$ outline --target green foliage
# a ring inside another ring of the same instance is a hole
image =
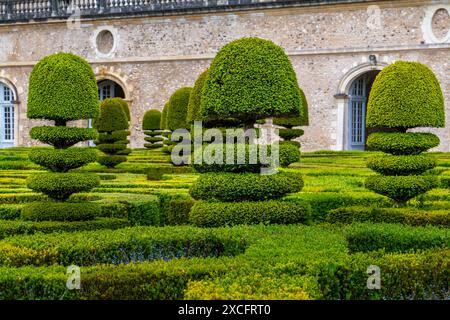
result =
[[[198,202],[192,208],[190,214],[190,221],[193,225],[201,227],[215,227],[230,226],[244,224],[283,224],[306,223],[310,220],[311,209],[308,203],[291,203],[275,201],[265,201],[257,202],[254,201],[250,202],[239,202],[235,203],[221,202]]]
[[[24,220],[31,221],[84,221],[93,220],[95,217],[100,215],[101,209],[99,205],[95,203],[85,202],[78,203],[66,202],[33,202],[35,203],[28,204],[23,207],[21,216]]]
[[[367,140],[367,146],[373,150],[377,150],[396,155],[417,155],[427,150],[438,146],[440,142],[439,138],[435,135],[431,133],[416,133],[384,132],[370,134]]]
[[[128,143],[127,139],[130,134],[130,131],[126,130],[116,130],[118,131],[109,132],[105,132],[99,133],[97,142],[102,143],[112,143],[120,141],[124,141],[124,145]]]
[[[164,138],[160,137],[145,137],[144,140],[148,142],[154,143],[155,142],[160,142],[164,140]],[[161,146],[162,146],[162,144],[158,144]]]
[[[186,121],[188,125],[192,124],[195,121],[202,121],[201,108],[201,102],[202,92],[208,73],[208,69],[204,70],[197,79],[193,88],[190,95],[187,114]]]
[[[29,194],[0,194],[0,204],[11,204],[26,203],[30,202],[37,201],[45,200],[45,196],[40,194],[31,193]]]
[[[34,67],[30,76],[27,109],[27,116],[31,119],[46,119],[65,122],[70,120],[96,118],[99,112],[98,93],[98,88],[94,73],[90,65],[81,57],[68,53],[57,53],[46,57],[39,61]]]
[[[146,177],[147,175],[147,180],[162,180],[164,174],[171,173],[167,169],[159,167],[150,167],[145,169]]]
[[[380,194],[388,197],[400,204],[407,202],[409,200],[438,186],[438,182],[435,176],[385,176],[375,175],[367,178],[365,184],[366,188]]]
[[[308,126],[309,124],[309,118],[308,103],[305,95],[302,89],[300,87],[300,91],[302,102],[302,109],[300,114],[303,116],[299,117],[297,116],[293,117],[289,117],[273,118],[272,123],[275,125],[282,126],[287,128],[290,129],[297,126]],[[302,132],[299,136],[303,135],[303,132]]]
[[[29,154],[30,160],[52,171],[57,172],[66,172],[73,169],[83,166],[91,162],[95,162],[97,159],[97,150],[90,148],[71,148],[67,149],[32,149]]]
[[[355,206],[366,206],[375,205],[381,207],[392,206],[392,200],[382,196],[370,193],[355,192],[353,193],[334,193],[330,192],[316,193],[310,193],[302,192],[301,194],[288,196],[282,200],[288,202],[309,202],[312,208],[312,217],[314,221],[323,222],[326,218],[329,211],[335,209],[342,207]]]
[[[172,131],[178,129],[186,129],[187,127],[186,119],[187,115],[189,99],[192,88],[188,87],[184,87],[177,90],[173,93],[169,100],[168,104],[168,108],[166,117],[167,121],[167,128]]]
[[[38,126],[31,128],[29,133],[31,138],[38,140],[46,144],[53,146],[57,149],[63,149],[68,148],[74,145],[79,142],[89,140],[93,140],[97,139],[97,132],[95,129],[85,128],[72,127],[60,126]]]
[[[225,230],[213,232],[209,230],[190,227],[135,227],[115,231],[111,230],[86,231],[67,234],[62,233],[46,234],[36,234],[29,236],[20,236],[4,239],[0,245],[0,265],[11,265],[11,249],[27,250],[38,255],[29,261],[18,261],[13,265],[19,267],[25,264],[36,265],[50,265],[55,263],[68,266],[73,264],[83,266],[102,264],[119,264],[163,259],[167,260],[179,258],[208,257],[228,256],[242,253],[246,247],[245,240]],[[9,246],[6,250],[1,244]]]
[[[303,135],[304,134],[304,130],[300,129],[280,129],[279,132],[279,136],[285,140],[288,141],[299,137]]]
[[[210,173],[201,175],[194,185],[190,188],[190,194],[194,199],[209,200],[215,200],[228,202],[241,201],[260,201],[280,198],[290,193],[300,192],[303,186],[302,176],[298,173],[286,173],[283,172],[272,175],[264,175],[248,173],[243,173],[239,174],[233,173]]]
[[[127,161],[127,157],[126,156],[118,155],[109,155],[107,156],[102,156],[98,158],[98,163],[105,166],[109,168],[113,168],[117,166],[119,164]]]
[[[100,180],[97,175],[88,173],[38,173],[29,176],[27,180],[27,185],[29,188],[47,195],[51,198],[57,200],[67,200],[71,194],[90,190],[100,184]]]
[[[94,121],[94,125],[96,129],[100,132],[106,132],[110,133],[114,131],[123,130],[128,130],[129,125],[128,122],[127,117],[123,109],[121,102],[116,99],[107,98],[103,101],[100,107],[100,114],[98,118]]]
[[[237,118],[248,124],[254,124],[256,120],[272,116],[301,116],[302,104],[302,99],[295,72],[289,59],[282,48],[270,41],[257,38],[243,38],[232,42],[220,49],[210,66],[202,92],[201,107],[201,115],[212,119],[229,118]]]
[[[12,204],[8,204],[10,205],[1,205],[0,208],[0,220],[14,220],[19,218],[21,214],[22,209],[22,205]]]
[[[167,102],[164,106],[163,110],[161,114],[161,118],[160,127],[162,130],[166,130],[168,129],[167,120],[167,115],[169,107],[169,103]]]
[[[160,210],[159,201],[135,201],[130,204],[130,208],[128,218],[133,225],[150,226],[160,226]]]
[[[299,147],[292,144],[284,144],[284,143],[279,145],[279,165],[282,167],[288,167],[290,164],[300,162],[300,159],[301,155]]]
[[[375,156],[368,159],[367,166],[369,168],[380,174],[388,176],[396,176],[419,175],[432,168],[436,167],[436,160],[426,155],[412,155],[396,156],[392,155],[388,156],[384,155],[382,156]]]
[[[430,226],[424,227],[415,227],[392,224],[362,224],[351,227],[346,237],[348,242],[348,247],[351,252],[363,252],[376,251],[382,249],[387,252],[408,252],[436,248],[445,249],[450,247],[450,230],[438,228]]]
[[[117,101],[121,106],[125,114],[128,121],[129,121],[131,120],[131,116],[129,107],[128,103],[124,99],[117,97],[116,98],[112,98],[112,100]]]
[[[383,69],[377,76],[373,85],[368,103],[366,123],[368,127],[412,128],[417,127],[444,127],[445,123],[444,104],[444,97],[438,80],[432,71],[426,66],[417,62],[398,61],[393,64]]]
[[[168,205],[167,218],[167,225],[185,225],[189,224],[189,214],[191,209],[195,203],[195,201],[191,199],[174,199],[169,201]]]
[[[162,113],[158,110],[154,109],[152,110],[148,110],[144,115],[142,126],[143,131],[144,130],[158,130],[162,129],[161,126],[161,119]]]
[[[356,222],[390,223],[398,223],[415,226],[433,225],[440,226],[450,227],[450,213],[446,210],[439,210],[427,211],[414,208],[392,208],[366,207],[357,206],[353,207],[344,207],[333,210],[328,214],[326,221],[332,223],[341,223],[350,224]]]
[[[352,255],[345,261],[328,263],[321,266],[318,273],[318,283],[323,299],[332,300],[348,299],[353,300],[408,300],[447,299],[449,294],[448,283],[449,276],[450,253],[449,249],[439,251],[431,251],[418,254],[400,254],[396,253],[383,255],[364,254],[360,253]],[[374,265],[379,267],[381,271],[381,290],[367,289],[367,269],[369,265]]]

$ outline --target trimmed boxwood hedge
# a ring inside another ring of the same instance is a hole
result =
[[[424,155],[397,155],[399,156],[390,155],[388,156],[385,155],[381,156],[374,156],[369,158],[366,166],[376,172],[386,176],[398,176],[419,175],[423,173],[428,170],[433,169],[437,164],[436,160],[428,156]]]
[[[434,176],[418,176],[414,175],[408,176],[387,176],[375,175],[367,178],[365,182],[365,187],[370,190],[393,199],[398,204],[402,204],[413,198],[438,186],[438,179]]]
[[[187,124],[190,125],[195,121],[200,121],[204,120],[201,114],[201,100],[202,92],[206,79],[208,73],[208,69],[207,69],[199,75],[191,92],[190,95],[186,120]]]
[[[154,109],[152,110],[148,110],[144,115],[143,121],[142,124],[142,129],[145,130],[158,130],[162,129],[161,126],[161,112],[158,110]]]
[[[408,133],[392,132],[378,132],[370,135],[367,140],[367,145],[369,149],[381,151],[395,155],[416,155],[435,147],[437,147],[440,143],[440,139],[435,135],[431,133],[414,133],[406,132]]]
[[[101,213],[101,208],[97,203],[85,202],[78,203],[66,202],[34,202],[23,207],[21,214],[22,220],[31,221],[85,221],[92,220]]]
[[[286,224],[309,223],[311,215],[311,207],[307,202],[301,203],[292,203],[276,201],[271,201],[231,202],[198,202],[191,209],[189,218],[191,223],[196,226],[203,227],[217,227],[230,226],[244,224]]]
[[[27,106],[27,117],[31,119],[47,119],[64,122],[71,120],[96,118],[99,112],[98,105],[98,89],[95,75],[91,67],[85,59],[70,53],[57,53],[46,57],[41,60],[34,66],[29,79],[29,88]]]
[[[98,118],[94,120],[94,125],[96,129],[100,132],[106,132],[110,133],[114,131],[123,130],[128,130],[129,125],[125,111],[123,109],[122,104],[119,99],[109,98],[102,101],[100,108],[100,113]]]
[[[29,159],[33,162],[49,169],[54,172],[65,172],[85,165],[91,162],[95,162],[97,159],[97,151],[92,148],[71,148],[67,149],[32,149],[29,154]]]
[[[383,69],[377,76],[372,87],[367,109],[366,126],[371,127],[406,128],[423,127],[445,127],[444,97],[438,80],[432,71],[426,65],[416,62],[398,61]]]
[[[302,101],[301,108],[302,106],[301,113],[301,117],[297,117],[273,118],[272,123],[276,125],[285,127],[290,129],[296,126],[308,126],[309,124],[309,117],[308,102],[306,98],[306,96],[301,88],[299,88],[300,90],[301,97]],[[303,135],[303,132],[299,135],[299,136]]]
[[[279,136],[283,139],[287,141],[297,138],[303,135],[304,134],[304,130],[300,129],[279,129]]]
[[[167,121],[168,103],[168,101],[164,106],[163,110],[161,114],[161,118],[160,127],[162,130],[167,130],[168,128]]]
[[[14,220],[20,218],[21,213],[23,205],[11,204],[4,205],[4,204],[0,206],[0,220]]]
[[[301,155],[299,147],[294,144],[290,143],[283,143],[283,142],[279,144],[279,165],[282,167],[287,167],[291,164],[300,162]]]
[[[239,201],[260,201],[280,198],[290,193],[300,192],[303,187],[303,182],[301,174],[290,172],[289,173],[281,172],[273,175],[266,175],[247,173],[210,173],[201,175],[191,188],[190,193],[194,199],[205,200],[215,200],[228,202]]]
[[[167,126],[169,130],[184,129],[188,128],[186,121],[188,106],[190,95],[192,88],[188,87],[184,87],[177,90],[173,93],[168,102],[168,108],[166,117],[167,119]]]
[[[48,173],[39,173],[30,175],[27,181],[27,185],[32,189],[38,192],[41,192],[49,196],[50,198],[58,200],[65,200],[69,198],[71,194],[80,192],[87,191],[100,185],[100,179],[96,174],[86,173],[56,173],[50,172]]]
[[[446,210],[433,210],[429,211],[421,209],[411,208],[387,208],[360,206],[356,206],[352,207],[344,207],[336,209],[330,211],[326,219],[327,222],[332,223],[341,223],[350,224],[356,222],[390,223],[400,223],[408,225],[417,226],[432,225],[450,227],[450,213]]]
[[[208,72],[202,92],[201,107],[201,114],[210,119],[236,118],[247,124],[253,124],[256,120],[273,116],[294,116],[299,115],[302,108],[302,99],[296,75],[289,59],[281,47],[275,45],[272,41],[256,38],[242,38],[231,42],[220,49],[212,62]]]
[[[46,144],[53,146],[57,149],[63,149],[71,147],[79,142],[89,140],[93,140],[97,139],[97,132],[95,129],[89,128],[67,127],[65,126],[38,126],[30,129],[29,133],[31,138],[38,140]]]

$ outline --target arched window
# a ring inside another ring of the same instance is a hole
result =
[[[111,98],[118,97],[125,99],[125,96],[124,91],[120,85],[115,82],[111,80],[105,80],[98,82],[99,98],[101,102],[107,98]]]
[[[15,121],[14,116],[14,103],[13,105],[14,98],[12,90],[9,87],[2,83],[0,83],[0,148],[10,147],[14,146],[15,131],[14,124]]]

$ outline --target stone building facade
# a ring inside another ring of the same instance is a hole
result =
[[[227,43],[240,37],[253,36],[269,39],[283,47],[293,63],[300,84],[308,99],[310,107],[310,124],[301,140],[304,151],[331,149],[336,150],[363,149],[366,133],[364,123],[366,103],[372,81],[379,70],[397,60],[419,61],[429,66],[437,75],[445,96],[447,128],[432,130],[442,138],[439,150],[450,152],[450,1],[421,1],[417,0],[369,1],[336,0],[324,1],[214,0],[73,0],[71,6],[67,6],[68,1],[20,1],[0,0],[0,147],[34,145],[28,134],[29,129],[41,122],[28,120],[26,114],[28,79],[34,64],[46,55],[62,51],[75,53],[86,58],[96,73],[101,97],[122,96],[131,103],[132,147],[143,147],[143,136],[141,122],[145,111],[152,108],[161,109],[174,91],[182,86],[193,86],[198,75],[207,68],[218,50]]]

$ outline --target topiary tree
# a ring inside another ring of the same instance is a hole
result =
[[[192,88],[188,87],[184,87],[177,90],[173,93],[168,102],[167,119],[167,125],[168,129],[172,131],[178,129],[186,129],[187,127],[186,119],[190,95]]]
[[[105,99],[101,104],[99,117],[94,121],[94,125],[99,133],[98,139],[95,143],[100,151],[106,154],[98,159],[99,163],[108,167],[112,168],[123,162],[127,161],[126,155],[130,153],[130,149],[127,149],[129,130],[128,132],[129,125],[127,117],[120,100],[115,98],[111,99]]]
[[[444,105],[444,99],[438,80],[430,69],[421,63],[399,61],[382,70],[378,75],[373,85],[367,108],[367,126],[371,128],[392,128],[393,132],[379,132],[371,134],[368,138],[367,145],[372,149],[382,151],[388,154],[372,157],[368,162],[368,167],[381,175],[368,177],[365,184],[368,189],[393,199],[397,205],[403,205],[409,200],[437,186],[436,178],[430,175],[421,175],[426,171],[435,167],[437,162],[421,153],[439,145],[439,138],[432,133],[409,133],[407,129],[418,127],[441,127],[445,126]]]
[[[97,84],[91,67],[83,58],[69,53],[57,53],[44,58],[35,65],[30,75],[27,108],[27,116],[31,119],[42,119],[54,121],[55,126],[48,125],[35,127],[30,130],[30,137],[54,147],[52,149],[42,148],[32,149],[29,155],[30,160],[46,168],[49,172],[30,175],[27,181],[27,186],[32,190],[46,194],[50,199],[60,202],[66,200],[74,193],[88,191],[94,187],[98,186],[100,181],[97,175],[89,173],[75,173],[67,171],[97,160],[97,151],[92,148],[75,148],[74,145],[80,142],[97,138],[96,129],[80,128],[66,125],[68,121],[93,118],[97,117],[99,110]],[[71,207],[76,205],[78,211],[83,208],[91,213],[95,204],[90,203],[76,204],[63,202],[53,204],[54,209],[71,211]],[[42,214],[38,209],[28,208],[36,215]],[[45,207],[45,204],[33,208]]]
[[[148,110],[144,115],[142,126],[142,128],[147,136],[143,139],[148,142],[144,144],[144,147],[151,149],[163,147],[162,141],[165,139],[160,135],[162,134],[161,129],[161,112],[158,110]]]
[[[256,38],[244,38],[232,42],[221,49],[213,61],[207,74],[201,97],[201,118],[214,122],[223,119],[234,119],[248,128],[253,126],[257,119],[274,116],[281,117],[296,117],[304,121],[305,115],[302,111],[305,107],[292,65],[283,50],[270,41]],[[256,163],[251,160],[255,156],[254,152],[267,154],[273,151],[271,146],[261,146],[256,151],[252,142],[248,141],[245,145],[235,145],[233,157],[236,161],[239,149],[246,151],[242,163],[226,164],[194,163],[194,169],[203,173],[190,189],[190,193],[193,198],[201,201],[190,210],[191,222],[199,226],[219,226],[246,223],[298,223],[306,221],[309,214],[308,204],[290,203],[285,207],[273,199],[278,199],[289,193],[299,192],[303,186],[301,175],[290,173],[279,173],[272,175],[262,175],[258,173],[264,165],[261,161]],[[257,207],[268,214],[264,216],[257,214],[249,219],[242,219],[242,207],[249,208]],[[288,145],[283,156],[289,161],[299,153],[298,147]],[[216,214],[219,208],[226,208],[226,220],[222,219]],[[285,218],[286,212],[296,212],[295,216],[288,214],[292,219]],[[224,145],[219,154],[227,149]],[[225,155],[218,158],[225,159]],[[267,151],[261,152],[265,147]]]
[[[201,115],[210,119],[235,118],[240,120],[250,127],[259,119],[273,117],[303,116],[299,111],[304,109],[302,99],[295,72],[289,59],[282,48],[267,40],[256,38],[243,38],[229,43],[220,50],[212,62],[207,75],[201,97]]]
[[[201,114],[201,96],[202,92],[208,72],[208,69],[204,70],[197,79],[193,88],[190,95],[187,114],[186,121],[188,125],[192,125],[194,121],[199,121],[203,120]]]

